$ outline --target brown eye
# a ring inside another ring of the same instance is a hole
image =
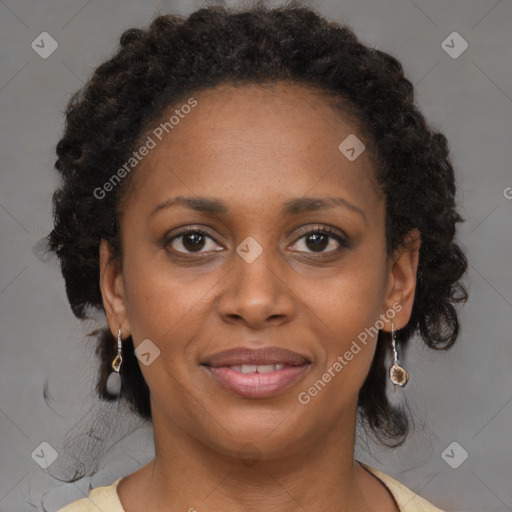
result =
[[[165,243],[165,247],[169,247],[174,251],[182,253],[188,253],[203,252],[206,246],[206,251],[211,250],[219,250],[214,248],[216,244],[208,244],[208,241],[215,242],[211,236],[206,232],[198,229],[188,230],[177,234],[168,239]]]
[[[318,228],[309,231],[302,235],[294,245],[294,248],[300,252],[327,253],[336,251],[342,248],[348,248],[348,240],[336,232],[331,228],[327,226],[322,228]],[[299,248],[302,246],[310,251]]]
[[[330,236],[320,233],[313,233],[306,236],[305,239],[306,246],[316,252],[324,250],[328,245]]]

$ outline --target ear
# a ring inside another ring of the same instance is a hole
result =
[[[419,251],[421,243],[421,236],[418,229],[413,229],[406,236],[402,245],[393,254],[389,261],[387,283],[386,283],[385,306],[388,312],[390,308],[397,312],[393,318],[393,327],[398,330],[404,327],[410,319],[415,295],[417,270],[419,258]],[[391,321],[387,320],[386,326],[383,330],[391,332]]]
[[[119,328],[122,328],[121,339],[125,338],[129,336],[131,332],[129,322],[127,318],[124,286],[123,277],[119,266],[112,258],[112,250],[107,241],[102,239],[100,243],[99,251],[100,273],[100,285],[103,302],[107,320],[110,330],[115,338],[117,338]]]

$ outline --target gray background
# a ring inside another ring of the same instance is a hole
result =
[[[100,63],[113,53],[123,29],[147,25],[158,11],[186,14],[206,3],[190,2],[67,0],[0,1],[0,88],[1,152],[0,223],[1,244],[0,287],[1,356],[0,361],[0,512],[41,510],[41,496],[48,511],[86,495],[90,486],[106,485],[152,459],[151,428],[115,405],[100,405],[94,395],[95,364],[94,341],[84,335],[95,322],[83,324],[74,319],[67,302],[63,282],[56,258],[47,261],[36,243],[51,230],[51,194],[56,185],[55,148],[63,130],[63,108],[71,95]],[[364,42],[394,54],[403,64],[408,78],[415,84],[417,102],[433,126],[447,135],[450,144],[465,224],[460,229],[459,238],[470,260],[470,300],[462,310],[463,332],[454,350],[439,355],[419,346],[408,353],[405,363],[412,380],[403,392],[414,406],[417,431],[402,448],[392,451],[361,443],[357,450],[358,458],[390,474],[440,507],[450,511],[512,511],[512,371],[511,317],[512,311],[511,229],[512,195],[511,151],[512,89],[511,77],[512,9],[510,0],[462,0],[446,2],[431,0],[323,0],[310,4],[330,17],[349,23]],[[105,454],[96,477],[65,485],[59,479],[71,477],[69,466],[77,462],[92,470],[95,456]],[[453,30],[461,34],[470,46],[458,59],[451,58],[440,45]],[[42,59],[30,45],[44,30],[50,33],[60,46],[48,59]],[[58,459],[46,469],[37,464],[35,453],[49,453],[45,441],[57,450]],[[449,466],[441,454],[453,442],[459,443],[449,454],[452,465],[461,461],[462,448],[470,455],[456,470]],[[95,431],[106,440],[93,446],[84,433]]]

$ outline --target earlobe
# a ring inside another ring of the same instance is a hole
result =
[[[410,318],[412,310],[416,288],[416,282],[419,257],[419,251],[421,244],[421,238],[419,230],[415,228],[407,234],[401,247],[397,249],[390,260],[390,265],[388,273],[388,279],[385,304],[388,311],[390,309],[397,311],[393,321],[395,329],[401,329],[406,325]],[[385,330],[391,332],[391,323],[387,322]],[[401,308],[399,311],[395,304],[400,304]]]
[[[100,286],[106,316],[109,327],[114,336],[117,337],[118,331],[121,327],[123,339],[130,334],[130,327],[127,317],[125,295],[122,274],[118,264],[112,259],[112,249],[106,240],[102,239],[99,248]]]

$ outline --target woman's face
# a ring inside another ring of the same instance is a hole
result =
[[[358,393],[369,370],[375,348],[377,328],[403,327],[409,318],[415,284],[416,252],[404,252],[400,257],[386,258],[384,198],[377,193],[367,150],[354,159],[350,150],[339,144],[357,131],[319,95],[306,87],[278,84],[270,86],[221,87],[194,95],[197,104],[188,110],[175,106],[161,121],[178,114],[168,135],[158,124],[150,135],[155,144],[136,171],[123,212],[121,230],[124,258],[121,273],[106,264],[109,246],[101,244],[102,291],[109,324],[114,335],[121,324],[124,338],[130,334],[139,355],[140,368],[150,389],[153,423],[226,454],[243,453],[248,444],[263,458],[293,452],[354,424]],[[266,351],[246,360],[251,349],[280,348],[295,354]],[[250,350],[222,358],[212,356],[229,349]]]

